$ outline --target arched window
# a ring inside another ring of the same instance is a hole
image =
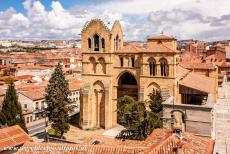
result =
[[[103,38],[101,40],[103,50],[105,47],[105,39]]]
[[[161,75],[162,76],[168,76],[169,74],[169,67],[168,63],[166,59],[162,58],[160,61]]]
[[[98,71],[100,71],[104,74],[106,74],[106,66],[105,59],[104,58],[100,58],[98,59],[100,66],[100,70]]]
[[[100,47],[99,44],[99,37],[96,33],[94,36],[94,51],[99,51]]]
[[[116,52],[119,48],[119,36],[117,35],[115,39],[115,50]]]
[[[157,67],[156,62],[154,58],[149,58],[148,62],[149,64],[149,75],[152,76],[156,76],[157,74]]]
[[[90,68],[91,73],[96,73],[96,61],[94,57],[90,57],[89,62],[90,60],[90,62],[91,70]]]
[[[91,40],[92,39],[88,38],[88,48],[91,49]]]

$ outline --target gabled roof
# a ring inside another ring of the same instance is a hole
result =
[[[9,127],[1,129],[0,130],[0,150],[9,147],[13,147],[21,145],[25,143],[25,142],[32,141],[31,137],[27,134],[24,131],[20,126],[16,125],[14,126]]]
[[[112,22],[110,21],[104,22],[100,19],[93,19],[91,20],[86,22],[82,30],[82,32],[86,30],[89,26],[91,23],[95,22],[99,22],[110,32],[111,32],[115,24],[116,23],[120,21],[117,20]]]

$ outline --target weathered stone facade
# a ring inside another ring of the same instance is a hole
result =
[[[142,101],[148,99],[148,94],[154,90],[152,89],[157,89],[163,91],[167,97],[172,96],[179,100],[179,91],[178,84],[179,76],[178,71],[179,53],[176,49],[176,39],[161,35],[147,39],[147,47],[143,48],[132,45],[123,46],[123,33],[119,21],[115,21],[115,22],[111,29],[100,20],[93,20],[86,24],[86,25],[82,31],[82,48],[83,62],[82,82],[83,82],[81,106],[81,125],[83,129],[96,127],[111,128],[117,124],[117,116],[116,112],[117,106],[117,98],[125,95],[129,95]]]

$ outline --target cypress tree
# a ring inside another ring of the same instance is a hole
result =
[[[18,125],[27,132],[28,132],[25,125],[25,121],[22,112],[21,105],[18,101],[17,93],[16,92],[14,85],[13,80],[10,80],[9,83],[8,88],[6,92],[6,94],[4,98],[2,109],[0,113],[0,127],[5,125],[9,126]]]
[[[70,126],[69,125],[69,118],[68,113],[71,109],[71,105],[72,103],[68,96],[70,93],[68,82],[65,78],[65,76],[62,70],[62,66],[58,63],[49,81],[46,91],[45,99],[47,103],[47,113],[49,120],[52,124],[52,128],[53,128],[59,132],[60,132],[61,136],[60,137],[69,130]]]

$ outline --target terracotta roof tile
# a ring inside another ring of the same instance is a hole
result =
[[[32,141],[32,140],[29,136],[29,135],[24,132],[24,131],[20,126],[16,125],[14,126],[9,127],[1,129],[0,130],[0,152],[1,150],[2,149],[8,147],[12,147],[16,146],[21,145],[28,141]]]
[[[39,100],[44,99],[45,95],[45,87],[39,87],[33,86],[35,87],[25,88],[24,89],[19,91],[19,93],[20,93],[25,96],[31,99],[32,100]]]
[[[215,68],[215,65],[212,63],[204,63],[190,62],[181,62],[180,65],[185,68],[188,69],[193,69],[191,70],[196,69],[211,69]]]
[[[153,46],[150,47],[152,48],[147,48],[144,50],[142,51],[145,52],[154,52],[152,53],[157,52],[163,53],[161,52],[166,53],[179,53],[179,51],[171,49],[168,47],[162,44],[157,44]]]
[[[180,51],[174,50],[173,50],[162,44],[157,44],[150,48],[139,47],[139,46],[132,44],[128,44],[124,46],[122,47],[124,48],[122,48],[116,52],[119,53],[147,53],[145,52],[152,53],[150,52],[154,53],[158,53],[156,52],[163,53],[161,52],[166,53],[176,53]]]
[[[196,136],[192,134],[188,133],[182,133],[183,140],[179,139],[175,134],[173,134],[171,130],[161,129],[156,129],[148,136],[146,140],[142,141],[132,141],[128,140],[122,141],[104,137],[102,136],[95,136],[81,144],[76,144],[54,143],[42,143],[28,142],[24,144],[22,149],[17,152],[19,154],[26,154],[41,153],[54,154],[58,153],[75,154],[91,153],[100,154],[117,154],[115,153],[124,154],[138,153],[155,154],[164,153],[166,152],[171,153],[175,152],[174,149],[180,146],[184,153],[189,154],[197,153],[202,154],[210,154],[212,153],[214,141],[209,138]],[[91,144],[93,139],[101,142],[95,146]],[[64,149],[73,148],[76,150],[63,150]],[[54,148],[58,151],[52,150],[48,151],[46,150]],[[39,147],[40,148],[36,150],[35,147]]]
[[[188,74],[183,78],[179,81],[179,84],[190,88],[198,90],[203,92],[210,93],[215,93],[215,83],[213,79],[209,77],[207,77],[203,75],[197,74],[193,72],[191,72]]]
[[[147,39],[150,40],[177,40],[175,38],[167,36],[168,35],[161,34],[159,34],[155,36],[151,36]]]

